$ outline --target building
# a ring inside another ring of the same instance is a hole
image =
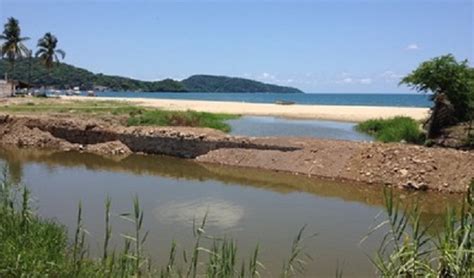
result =
[[[12,86],[11,82],[4,80],[0,80],[0,98],[8,97],[12,95]]]

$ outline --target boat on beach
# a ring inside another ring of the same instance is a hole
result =
[[[275,104],[280,105],[292,105],[296,103],[297,102],[291,101],[281,100],[277,100],[276,99]]]

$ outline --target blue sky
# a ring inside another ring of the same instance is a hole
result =
[[[0,0],[0,21],[5,22],[7,17],[14,16],[20,20],[23,34],[32,38],[27,44],[33,48],[38,38],[48,31],[56,35],[60,41],[59,46],[67,52],[65,62],[97,72],[126,76],[146,80],[156,80],[168,77],[180,79],[199,73],[246,77],[266,82],[298,87],[308,92],[410,92],[407,88],[397,86],[399,79],[423,61],[436,56],[451,53],[459,59],[474,60],[474,44],[473,1],[368,0],[364,1],[258,1],[232,0],[210,1],[130,1],[108,0],[101,1],[55,0]]]

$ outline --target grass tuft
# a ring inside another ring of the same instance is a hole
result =
[[[408,213],[399,210],[399,200],[394,200],[392,191],[385,191],[385,204],[387,219],[378,224],[369,234],[384,227],[388,227],[388,231],[385,235],[375,256],[372,260],[380,277],[474,277],[474,178],[471,183],[461,210],[458,214],[453,210],[448,208],[445,218],[445,224],[442,231],[434,236],[429,236],[427,232],[429,225],[422,229],[420,222],[420,212],[416,203],[413,205],[413,209]]]
[[[127,121],[128,126],[156,125],[154,126],[175,126],[198,127],[206,127],[228,132],[230,131],[230,126],[224,121],[237,118],[237,116],[229,114],[216,114],[203,112],[189,111],[174,111],[152,110],[145,110],[138,113],[131,114]]]
[[[399,116],[389,119],[373,119],[362,122],[357,125],[357,130],[365,133],[375,137],[376,140],[384,142],[399,142],[403,140],[409,143],[419,144],[424,142],[425,136],[420,128],[420,124],[412,118]]]

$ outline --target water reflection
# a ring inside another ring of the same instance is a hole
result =
[[[303,175],[296,175],[259,169],[241,168],[193,162],[195,161],[163,156],[155,156],[133,155],[122,157],[116,156],[106,157],[88,153],[68,152],[10,148],[2,147],[0,151],[0,159],[6,161],[15,180],[20,181],[24,163],[37,162],[47,165],[49,171],[54,172],[57,167],[83,167],[88,170],[132,173],[136,175],[148,176],[153,175],[178,179],[195,180],[199,181],[216,180],[226,184],[238,184],[244,186],[251,186],[281,193],[303,192],[310,193],[323,197],[331,197],[349,201],[361,202],[367,205],[376,206],[383,206],[383,191],[381,185],[358,184],[354,182],[323,180]],[[440,194],[432,192],[412,192],[395,190],[395,196],[400,197],[402,201],[407,203],[415,201],[420,203],[422,212],[432,215],[443,214],[446,208],[442,204],[456,207],[461,197],[455,194]]]
[[[10,173],[33,189],[32,193],[39,201],[38,208],[42,216],[55,218],[72,230],[75,226],[75,218],[78,200],[82,201],[86,227],[90,233],[91,246],[100,251],[100,241],[103,237],[103,200],[108,194],[112,199],[113,215],[131,211],[131,198],[137,194],[145,212],[144,226],[150,231],[146,249],[159,261],[166,261],[170,242],[174,239],[184,247],[192,245],[191,225],[194,218],[198,221],[209,211],[208,232],[212,235],[233,237],[238,241],[241,254],[249,254],[257,242],[262,245],[262,260],[268,269],[280,269],[282,261],[288,254],[292,238],[302,225],[309,224],[308,230],[319,234],[307,249],[315,261],[308,266],[308,278],[315,274],[332,276],[339,262],[344,261],[344,272],[346,276],[373,277],[373,268],[366,256],[377,248],[382,235],[374,235],[373,241],[367,241],[362,247],[357,244],[367,234],[375,216],[383,209],[383,187],[331,181],[255,169],[236,168],[197,163],[193,161],[157,156],[103,157],[87,153],[10,149],[0,149],[0,158],[14,170]],[[436,194],[422,192],[416,193],[396,192],[406,204],[418,199],[421,205],[423,223],[434,221],[433,227],[438,227],[447,204],[454,206],[460,202],[461,196]],[[131,228],[126,221],[112,219],[114,240],[121,242],[118,234]]]
[[[199,199],[183,201],[171,201],[157,207],[153,210],[154,216],[160,221],[165,223],[174,222],[184,224],[190,227],[196,222],[198,222],[206,216],[206,226],[212,226],[224,229],[234,228],[238,225],[244,214],[244,208],[227,200],[212,198],[206,198],[202,199]]]
[[[328,139],[359,141],[372,141],[372,137],[359,132],[355,128],[356,124],[354,123],[332,121],[320,120],[296,119],[290,119],[275,117],[251,116],[244,116],[237,119],[230,120],[226,122],[232,127],[231,134],[233,135],[252,136],[262,137],[269,136],[291,136],[314,137]]]

